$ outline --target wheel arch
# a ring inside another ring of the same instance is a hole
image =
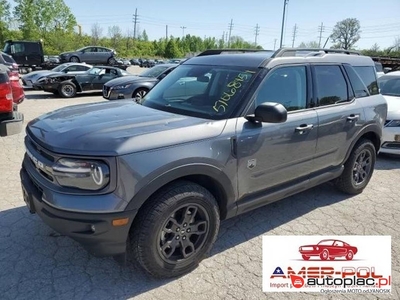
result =
[[[376,151],[378,154],[381,144],[382,129],[376,125],[370,125],[366,127],[356,136],[356,137],[351,144],[351,145],[348,150],[345,157],[344,161],[345,163],[350,156],[354,148],[360,140],[364,139],[368,139],[369,140],[374,144]]]
[[[219,169],[213,166],[207,165],[189,165],[176,168],[164,173],[156,178],[139,190],[129,203],[125,210],[138,210],[137,214],[139,214],[142,207],[156,192],[177,181],[184,180],[192,182],[200,185],[207,189],[215,198],[219,206],[220,216],[221,220],[227,219],[236,213],[235,193],[229,178]]]

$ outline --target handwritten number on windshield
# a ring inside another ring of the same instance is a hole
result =
[[[241,73],[236,76],[232,81],[227,84],[227,87],[228,91],[223,93],[219,100],[216,101],[213,107],[213,108],[217,113],[221,113],[225,112],[229,105],[229,101],[234,97],[237,92],[242,86],[243,82],[248,80],[251,76],[250,74],[254,74],[256,72],[247,70],[243,73]]]

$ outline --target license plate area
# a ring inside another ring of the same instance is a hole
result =
[[[28,208],[30,213],[33,214],[35,213],[35,209],[33,201],[33,197],[23,186],[22,188],[23,198]]]

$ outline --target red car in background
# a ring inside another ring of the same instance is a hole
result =
[[[7,136],[20,133],[22,131],[24,116],[17,111],[18,104],[22,102],[24,98],[24,94],[23,89],[21,94],[19,80],[19,75],[15,75],[15,71],[11,71],[9,68],[2,64],[0,64],[0,136]],[[18,84],[16,83],[17,79],[14,77],[18,77]]]
[[[13,99],[14,104],[15,104],[14,108],[16,108],[18,104],[22,103],[25,98],[25,96],[23,88],[20,82],[19,73],[19,69],[18,65],[15,61],[12,56],[7,54],[3,52],[0,52],[0,65],[3,65],[9,69],[8,74],[9,79],[11,84]]]
[[[299,251],[302,256],[303,260],[309,260],[311,256],[316,256],[320,258],[320,260],[333,260],[338,257],[343,257],[347,260],[352,260],[354,256],[359,250],[354,246],[352,246],[345,242],[340,240],[330,239],[325,240],[321,240],[319,243],[311,245],[304,245],[299,247]]]

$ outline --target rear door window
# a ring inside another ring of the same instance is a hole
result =
[[[354,66],[355,71],[359,74],[360,78],[362,79],[367,87],[370,94],[373,95],[379,94],[379,90],[377,80],[376,71],[375,67],[371,66]]]

